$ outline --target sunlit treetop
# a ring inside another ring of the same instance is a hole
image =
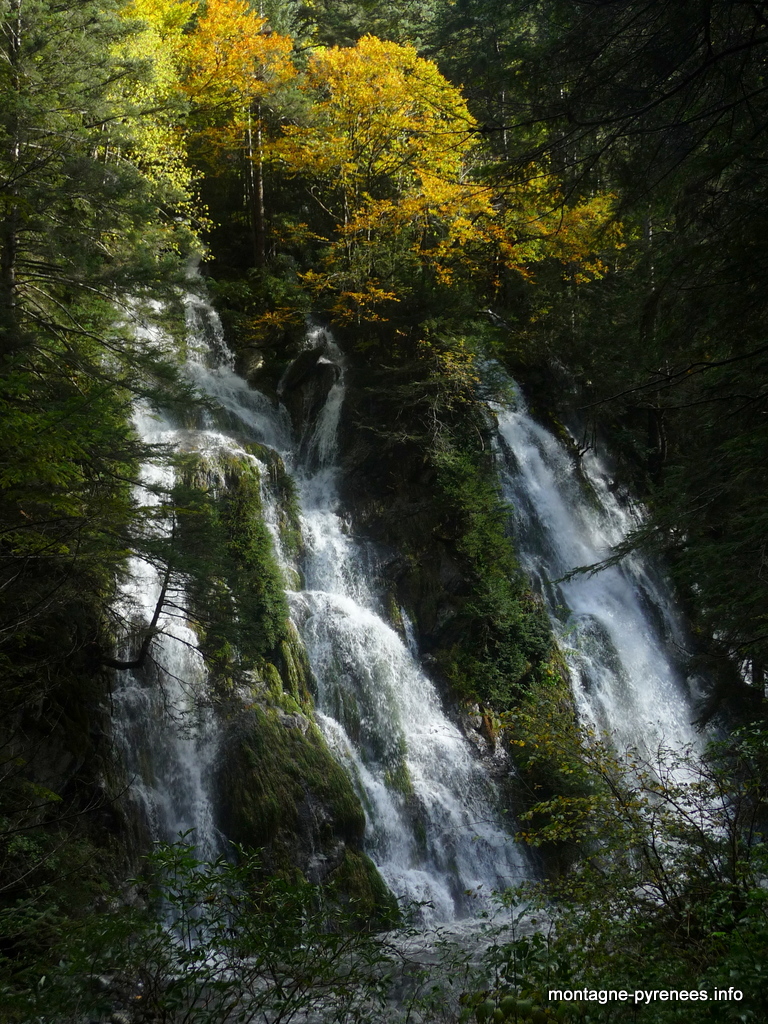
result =
[[[349,195],[369,194],[383,199],[416,184],[428,194],[443,180],[456,180],[461,174],[463,158],[471,143],[474,121],[459,90],[448,82],[433,63],[418,56],[415,49],[365,35],[354,47],[336,47],[311,54],[304,87],[316,97],[307,123],[288,128],[283,155],[293,170],[312,169],[314,173],[338,179]]]
[[[134,17],[143,21],[165,39],[175,40],[178,46],[183,40],[185,30],[199,8],[198,0],[130,0],[125,9],[126,17]]]
[[[292,40],[269,29],[266,19],[258,15],[245,0],[207,0],[203,10],[186,42],[185,57],[187,68],[184,83],[185,91],[195,102],[213,104],[231,102],[237,105],[259,98],[295,73],[290,59]]]

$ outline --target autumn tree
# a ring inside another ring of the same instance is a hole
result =
[[[310,56],[303,87],[313,100],[305,121],[285,128],[285,141],[274,150],[287,172],[304,180],[308,192],[325,217],[326,247],[323,266],[306,274],[304,280],[318,292],[331,290],[339,296],[333,308],[337,318],[378,316],[377,305],[401,300],[417,282],[422,289],[429,279],[446,288],[458,283],[474,290],[493,289],[500,267],[525,273],[528,264],[554,255],[598,270],[590,228],[606,222],[607,199],[584,205],[564,223],[561,213],[550,201],[551,178],[539,167],[525,183],[502,194],[478,172],[485,155],[478,142],[478,126],[459,89],[447,81],[432,62],[418,56],[414,48],[365,36],[354,46],[317,51]]]
[[[141,78],[119,79],[115,87],[115,98],[130,121],[131,129],[130,154],[144,174],[160,186],[172,191],[172,204],[176,211],[200,221],[202,212],[196,202],[196,177],[189,161],[187,139],[188,101],[180,85],[185,66],[184,59],[187,44],[187,30],[197,10],[197,0],[132,0],[121,12],[127,31],[115,46],[115,58],[130,62],[142,71]]]
[[[221,175],[234,160],[240,162],[252,234],[254,262],[262,267],[266,260],[266,235],[264,193],[264,109],[277,90],[295,75],[291,58],[292,42],[290,38],[272,31],[264,18],[258,15],[245,0],[209,0],[187,39],[184,54],[186,68],[183,87],[195,110],[192,128],[197,156],[210,175]]]
[[[483,190],[463,186],[462,175],[474,125],[460,93],[441,76],[434,64],[419,57],[414,48],[364,36],[355,46],[317,51],[310,56],[303,87],[312,100],[306,120],[285,128],[285,139],[275,152],[288,174],[300,177],[324,217],[327,242],[326,265],[320,276],[307,279],[317,286],[331,285],[339,290],[343,307],[360,309],[393,296],[397,266],[419,266],[419,249],[426,249],[458,211],[482,210],[488,202]]]

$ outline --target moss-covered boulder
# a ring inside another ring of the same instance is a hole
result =
[[[254,704],[231,721],[223,747],[218,780],[218,802],[221,826],[229,838],[248,847],[263,850],[266,870],[291,874],[298,870],[313,883],[334,884],[340,893],[372,909],[391,910],[392,899],[374,866],[361,850],[366,820],[361,803],[346,772],[333,757],[316,725],[290,700],[282,699],[283,706]]]
[[[284,589],[285,583],[264,514],[258,445],[238,451],[224,449],[214,454],[185,456],[180,465],[179,480],[174,490],[176,509],[176,559],[185,577],[185,590],[201,649],[217,676],[223,677],[275,653],[288,634],[288,612]]]

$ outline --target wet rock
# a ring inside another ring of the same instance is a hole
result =
[[[493,753],[494,745],[487,733],[485,722],[485,717],[481,712],[478,704],[474,704],[458,715],[458,723],[464,735],[481,757],[486,757]]]
[[[282,711],[278,710],[277,714],[278,720],[284,728],[293,729],[298,729],[302,734],[306,735],[310,725],[309,719],[305,716],[297,713],[293,714],[289,714]]]
[[[304,434],[308,425],[313,424],[324,405],[330,390],[339,378],[341,368],[328,358],[323,345],[301,352],[291,365],[285,375],[280,387],[282,400],[288,411],[297,433]]]
[[[262,350],[258,348],[249,348],[240,353],[237,364],[237,370],[249,383],[253,384],[257,376],[264,366],[265,360],[264,354]]]

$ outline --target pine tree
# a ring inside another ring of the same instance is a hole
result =
[[[189,201],[189,192],[158,171],[158,161],[142,157],[141,104],[134,101],[153,69],[125,52],[124,41],[131,27],[115,4],[82,0],[64,6],[48,0],[6,6],[2,19],[0,79],[0,319],[0,400],[5,442],[0,463],[1,637],[16,675],[25,680],[19,699],[34,701],[44,663],[93,640],[95,605],[113,587],[115,570],[124,555],[126,526],[132,516],[128,485],[141,450],[130,428],[129,407],[133,394],[152,394],[174,377],[159,353],[142,351],[127,324],[127,297],[156,294],[159,280],[176,280],[192,235],[176,217]]]

